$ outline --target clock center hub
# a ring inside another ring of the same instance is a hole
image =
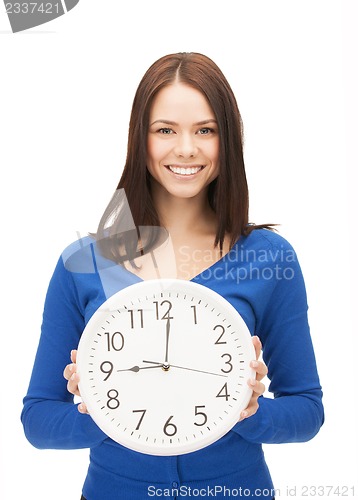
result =
[[[170,367],[170,364],[166,363],[163,363],[162,367],[163,371],[167,371],[165,372],[169,371]]]

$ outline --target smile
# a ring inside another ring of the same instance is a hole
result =
[[[166,168],[170,170],[172,172],[176,174],[183,175],[192,175],[196,174],[201,171],[204,167],[205,166],[199,166],[183,167],[171,165],[167,165]]]

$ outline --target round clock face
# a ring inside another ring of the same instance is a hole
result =
[[[255,373],[249,365],[255,354],[248,328],[239,314],[222,296],[204,286],[189,281],[173,279],[160,279],[140,282],[124,289],[112,296],[97,310],[88,323],[79,342],[77,360],[81,395],[92,418],[107,435],[117,442],[133,450],[153,455],[176,455],[195,451],[212,443],[228,432],[239,420],[241,411],[247,406],[252,393],[247,383],[249,377],[255,378]]]

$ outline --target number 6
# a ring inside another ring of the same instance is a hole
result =
[[[170,424],[170,420],[174,417],[172,416],[170,416],[168,420],[166,422],[163,428],[163,432],[168,436],[174,436],[177,432],[177,428],[175,424],[171,423]],[[168,427],[173,427],[172,432],[170,432],[168,431]]]

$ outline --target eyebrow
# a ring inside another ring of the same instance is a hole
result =
[[[162,123],[164,124],[177,126],[178,124],[178,123],[168,120],[162,119],[158,119],[150,124],[150,126],[151,126],[157,123]],[[194,124],[195,126],[205,125],[209,123],[217,123],[217,120],[213,119],[205,119],[207,120],[200,121]]]

